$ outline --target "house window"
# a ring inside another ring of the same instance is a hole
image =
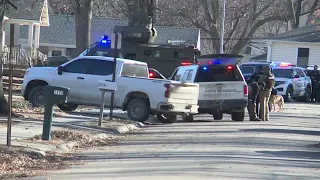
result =
[[[52,50],[52,56],[62,56],[62,51],[60,50]]]

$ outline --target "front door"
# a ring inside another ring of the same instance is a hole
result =
[[[86,80],[87,82],[87,74],[89,65],[91,61],[87,59],[78,59],[71,62],[64,66],[64,69],[61,75],[57,74],[54,77],[54,85],[67,87],[71,89],[70,90],[68,97],[68,101],[76,103],[81,103],[83,102],[83,98],[85,83]]]
[[[101,93],[99,89],[98,88],[98,81],[101,80],[108,81],[112,81],[113,69],[113,61],[101,60],[93,60],[91,66],[88,76],[87,74],[87,80],[85,84],[84,93],[84,101],[88,103],[88,104],[99,105],[101,102]],[[106,91],[105,96],[105,104],[108,105],[110,104],[111,93]]]

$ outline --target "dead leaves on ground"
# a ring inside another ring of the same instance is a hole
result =
[[[41,141],[42,137],[41,135],[37,135],[29,139],[26,140],[29,141],[34,141],[38,143],[46,143],[57,144],[73,142],[77,142],[77,146],[73,148],[81,149],[90,148],[92,147],[110,145],[119,142],[127,136],[118,136],[120,135],[115,136],[109,135],[111,136],[100,138],[102,137],[95,137],[96,134],[92,132],[88,131],[84,131],[68,129],[65,130],[55,130],[51,132],[51,140],[50,142],[46,141]]]
[[[42,171],[51,170],[61,169],[67,167],[72,164],[75,164],[72,160],[72,154],[60,154],[49,152],[44,156],[41,154],[29,149],[22,147],[8,147],[0,145],[0,179],[13,178],[25,177],[34,176],[42,172]]]

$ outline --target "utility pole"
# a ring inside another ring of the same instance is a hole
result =
[[[226,5],[226,0],[223,0],[222,15],[221,22],[220,37],[220,54],[224,54],[224,39],[225,25],[225,21]]]
[[[8,103],[8,113],[7,130],[7,146],[11,146],[11,136],[12,118],[12,87],[13,69],[13,55],[14,37],[14,24],[10,24],[10,44],[9,61],[9,86]]]

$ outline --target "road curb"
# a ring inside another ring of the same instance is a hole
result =
[[[145,126],[143,123],[139,122],[131,124],[123,125],[115,129],[115,133],[118,134],[125,134],[131,132],[135,130],[137,130]],[[72,141],[74,142],[63,143],[65,144],[60,144],[56,146],[57,150],[65,152],[70,152],[74,147],[78,146],[80,142],[76,141]],[[105,139],[109,137],[110,136],[105,133],[102,133],[95,135],[91,138],[94,139]]]

